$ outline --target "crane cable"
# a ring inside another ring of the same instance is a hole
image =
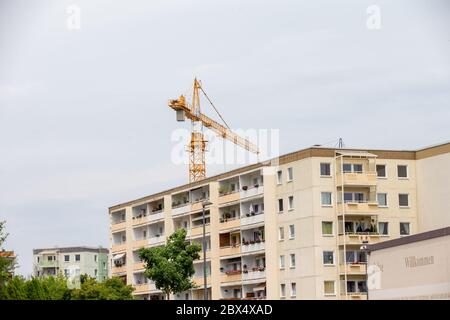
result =
[[[229,126],[222,116],[221,115],[218,110],[214,105],[206,93],[201,85],[199,86],[201,90],[205,96],[216,112],[228,129],[231,130]]]

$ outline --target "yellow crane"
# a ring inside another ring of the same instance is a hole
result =
[[[203,126],[212,130],[224,139],[226,139],[255,154],[259,154],[258,147],[246,139],[232,132],[209,98],[206,94],[198,80],[194,78],[194,83],[192,101],[191,106],[186,102],[186,98],[182,94],[178,99],[170,100],[168,106],[176,111],[177,121],[184,121],[186,117],[191,120],[191,140],[188,147],[189,157],[189,181],[193,182],[201,180],[206,177],[205,154],[206,150],[206,143],[203,132]],[[200,109],[200,91],[203,93],[219,115],[219,116],[225,124],[225,126],[219,123],[202,113]]]

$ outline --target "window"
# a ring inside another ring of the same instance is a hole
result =
[[[94,271],[94,275],[97,276],[98,275],[98,271],[96,268]]]
[[[75,261],[80,261],[80,254],[76,254],[75,257]]]
[[[362,164],[353,164],[353,172],[357,173],[361,173],[363,172],[363,168]]]
[[[147,237],[147,230],[143,230],[143,239],[146,239]]]
[[[333,251],[323,251],[323,264],[326,265],[333,265],[334,263],[334,256]]]
[[[279,240],[282,241],[284,240],[284,227],[279,227]]]
[[[285,297],[286,295],[286,290],[285,286],[286,288],[285,284],[280,284],[280,297]]]
[[[400,222],[400,235],[410,235],[410,223],[406,222]]]
[[[295,297],[296,295],[296,283],[291,283],[291,297]]]
[[[387,177],[386,170],[386,165],[376,165],[377,177],[381,178],[385,178]]]
[[[64,261],[67,262],[71,261],[70,260],[70,256],[69,255],[65,255],[64,257]]]
[[[296,255],[294,254],[290,254],[290,268],[295,268],[296,264]]]
[[[354,194],[354,198],[355,202],[362,203],[366,202],[365,201],[364,193],[359,192],[355,192]]]
[[[280,255],[279,258],[279,265],[280,269],[284,269],[285,267],[285,257],[284,255]]]
[[[283,212],[283,199],[278,199],[278,212]]]
[[[290,239],[294,239],[295,237],[295,225],[290,225],[289,228],[289,237]]]
[[[94,261],[97,262],[97,255],[94,255]]]
[[[53,261],[53,256],[48,256],[47,260],[49,261]]]
[[[64,275],[66,278],[70,276],[70,270],[68,269],[64,269]]]
[[[330,192],[322,192],[321,195],[321,202],[322,206],[330,206],[332,205],[332,201],[331,199],[332,193]]]
[[[331,176],[331,172],[330,163],[320,163],[320,175],[324,177],[327,176]]]
[[[334,295],[335,295],[335,281],[324,281],[324,292],[325,296]]]
[[[287,180],[288,182],[293,181],[293,169],[291,166],[289,169],[288,167],[287,174]]]
[[[385,193],[377,193],[377,199],[379,208],[380,207],[387,207],[387,194]]]
[[[282,184],[282,171],[280,170],[278,171],[277,172],[277,184]]]
[[[347,163],[344,163],[342,166],[343,171],[344,173],[348,173],[352,172],[352,165]]]
[[[353,202],[353,193],[349,192],[344,192],[344,203]]]
[[[407,194],[399,194],[399,206],[402,207],[408,207],[409,205],[409,195]]]
[[[293,210],[294,208],[294,198],[293,196],[289,196],[288,199],[288,210]]]
[[[380,235],[388,235],[388,222],[379,222],[378,224],[378,228]]]
[[[408,170],[407,165],[399,165],[398,164],[397,169],[398,178],[402,178],[404,179],[408,178]]]
[[[333,222],[329,221],[322,221],[322,235],[333,235]]]

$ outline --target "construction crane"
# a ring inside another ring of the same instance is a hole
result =
[[[175,100],[169,100],[168,106],[176,111],[176,117],[177,121],[183,121],[187,118],[191,120],[191,140],[187,150],[189,153],[189,182],[200,181],[206,177],[205,155],[206,149],[206,142],[203,132],[203,127],[209,128],[223,138],[228,140],[241,147],[255,154],[259,154],[258,147],[246,139],[232,132],[203,89],[200,82],[194,78],[194,83],[192,101],[191,105],[189,106],[184,95]],[[200,107],[200,91],[202,92],[224,122],[225,126],[210,118],[201,112]]]

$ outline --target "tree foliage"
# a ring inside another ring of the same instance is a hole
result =
[[[14,258],[6,257],[0,255],[0,291],[1,291],[6,282],[11,278],[12,272],[16,265],[16,262]],[[6,240],[8,236],[8,233],[6,233],[5,228],[6,221],[0,221],[0,251],[4,251],[3,245]]]
[[[146,270],[145,275],[155,283],[156,288],[164,292],[168,299],[171,293],[178,293],[196,287],[191,278],[195,272],[193,264],[193,261],[200,258],[199,253],[202,247],[197,244],[191,244],[186,241],[186,230],[180,229],[169,237],[166,245],[160,247],[144,248],[139,251],[139,256],[146,264]]]
[[[120,278],[114,277],[100,283],[93,278],[83,275],[81,285],[79,289],[70,289],[67,284],[67,279],[61,275],[59,276],[35,277],[27,280],[20,276],[16,276],[7,282],[0,292],[0,299],[9,300],[129,300],[133,299],[132,293],[133,288],[124,284]]]

